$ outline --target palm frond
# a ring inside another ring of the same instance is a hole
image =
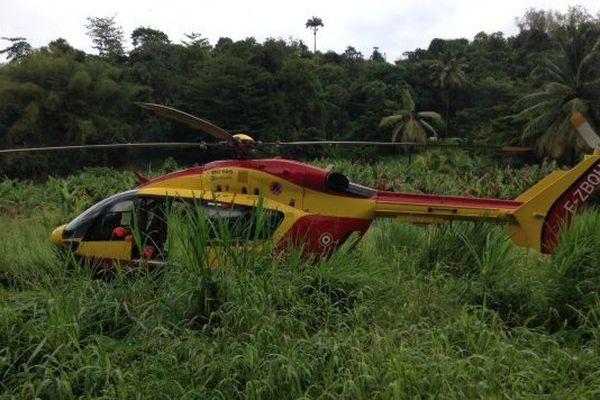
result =
[[[589,104],[586,100],[579,98],[573,98],[564,103],[562,107],[562,110],[567,116],[577,112],[582,113],[587,113],[589,108]]]
[[[543,65],[535,70],[535,75],[539,78],[553,79],[559,82],[567,83],[570,79],[562,68],[554,62],[549,59],[545,59]]]
[[[402,101],[404,108],[395,114],[382,118],[379,124],[380,127],[386,127],[393,126],[392,133],[392,141],[396,141],[400,133],[403,141],[413,141],[424,142],[427,138],[427,133],[430,132],[437,137],[436,129],[427,121],[438,123],[443,122],[441,115],[437,112],[427,111],[416,112],[416,105],[408,88],[402,89]]]
[[[421,125],[427,129],[433,136],[437,138],[438,136],[437,132],[434,127],[432,127],[429,123],[424,120],[420,120]]]
[[[529,107],[530,105],[545,101],[552,98],[552,95],[547,92],[543,90],[529,94],[522,97],[516,102],[516,106],[520,108],[525,107]]]
[[[596,88],[597,85],[600,85],[600,78],[584,83],[583,86],[584,89],[588,89],[592,90]]]
[[[572,87],[563,83],[557,82],[548,82],[544,88],[548,94],[553,96],[557,95],[562,96],[571,96],[577,91]]]
[[[416,107],[414,100],[408,88],[404,88],[401,93],[403,109],[408,111],[411,112],[415,111],[415,107]]]
[[[593,60],[600,59],[600,51],[596,50],[586,55],[582,60],[579,66],[577,73],[580,78],[585,78],[589,70],[595,71],[595,66],[597,69],[597,65],[593,64]],[[600,39],[597,43],[600,43]]]
[[[395,142],[399,133],[400,133],[405,124],[406,123],[398,123],[394,128],[392,132],[392,142]]]
[[[552,125],[556,122],[557,118],[560,119],[560,116],[557,117],[557,113],[550,112],[546,112],[530,120],[526,125],[522,135],[522,141],[526,142],[531,139],[539,139],[547,131],[551,130]]]
[[[414,119],[410,119],[404,126],[402,140],[412,142],[417,142],[421,143],[426,141],[426,133],[422,125],[418,121]]]
[[[431,120],[437,123],[441,123],[443,120],[440,114],[436,112],[430,111],[422,111],[417,113],[417,117],[419,118],[423,118]]]
[[[517,114],[520,117],[527,119],[532,118],[543,113],[555,110],[556,108],[560,106],[555,99],[550,99],[545,101],[541,101],[535,104],[524,109]]]
[[[382,118],[379,125],[381,127],[385,127],[397,124],[406,119],[409,114],[409,113],[404,110],[400,110],[397,114],[385,117]]]

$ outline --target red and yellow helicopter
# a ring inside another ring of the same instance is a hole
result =
[[[138,176],[140,183],[138,187],[103,200],[85,211],[68,224],[60,226],[52,232],[51,239],[56,246],[71,246],[75,255],[90,259],[112,260],[135,264],[143,260],[164,260],[166,223],[153,223],[146,218],[155,209],[173,200],[194,202],[205,210],[208,219],[252,224],[251,216],[260,203],[270,222],[261,240],[270,240],[277,249],[284,250],[292,246],[301,246],[307,254],[321,254],[330,252],[354,235],[363,236],[375,218],[390,218],[409,223],[437,223],[448,220],[488,220],[506,224],[511,238],[517,245],[529,247],[549,254],[557,243],[561,229],[577,209],[583,206],[600,184],[600,140],[581,114],[575,114],[571,120],[594,151],[572,169],[554,171],[524,193],[512,200],[404,193],[377,190],[354,183],[346,176],[330,168],[324,169],[282,158],[253,159],[249,155],[261,144],[245,134],[233,135],[212,123],[176,109],[152,103],[142,103],[141,106],[161,116],[175,120],[216,137],[221,143],[170,143],[166,146],[227,146],[237,155],[234,159],[217,161],[171,173],[152,179]],[[152,247],[139,248],[131,238],[132,220],[140,221],[138,229],[154,235]],[[4,150],[0,152],[55,150],[96,147],[163,146],[165,143],[145,143]],[[288,142],[281,145],[294,144],[347,143],[342,142]]]

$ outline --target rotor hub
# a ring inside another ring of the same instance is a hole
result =
[[[233,138],[238,141],[242,143],[254,143],[254,139],[250,136],[246,134],[242,133],[238,133],[233,135]]]

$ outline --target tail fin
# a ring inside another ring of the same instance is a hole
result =
[[[594,149],[594,154],[585,156],[584,160],[570,170],[562,171],[555,171],[520,196],[516,200],[524,203],[512,214],[518,223],[509,228],[514,241],[518,244],[535,248],[545,253],[550,253],[558,242],[561,227],[569,223],[573,214],[587,202],[600,185],[600,139],[589,124],[581,114],[574,114],[571,121],[580,133],[588,145]]]

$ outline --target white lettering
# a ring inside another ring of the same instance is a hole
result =
[[[587,198],[582,191],[582,189],[581,184],[575,191],[574,193],[575,197],[574,201],[577,203],[577,202],[584,203],[587,199]]]
[[[600,183],[600,176],[597,174],[590,174],[590,175],[587,179],[587,181],[591,183],[594,186],[598,186]]]
[[[597,164],[587,175],[579,185],[571,192],[570,199],[565,201],[563,208],[571,214],[575,212],[577,208],[588,200],[593,192],[600,186],[600,164]]]
[[[575,212],[575,208],[573,204],[569,201],[566,201],[564,205],[563,204],[564,209],[568,211],[569,213],[573,214]]]
[[[588,181],[584,181],[580,186],[581,189],[589,195],[594,191],[595,187]],[[589,181],[589,178],[588,179]]]

